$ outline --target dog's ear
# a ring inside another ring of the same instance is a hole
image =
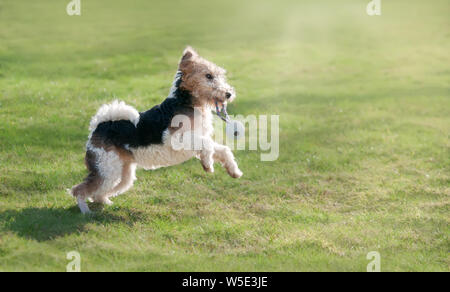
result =
[[[193,57],[198,56],[197,52],[190,46],[187,46],[184,51],[183,54],[183,59],[185,58],[189,58]]]
[[[179,65],[179,69],[183,71],[195,57],[199,56],[198,55],[194,49],[192,47],[188,46],[184,51],[181,59]]]

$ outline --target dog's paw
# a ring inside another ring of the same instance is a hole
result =
[[[214,171],[214,166],[212,166],[214,165],[206,166],[202,164],[204,171],[208,173],[213,173]]]
[[[214,173],[214,167],[212,166],[206,170],[208,171],[206,172],[210,173]]]
[[[238,178],[242,177],[243,173],[241,170],[237,169],[231,172],[229,172],[230,176],[234,178]]]
[[[106,205],[109,206],[113,205],[113,202],[107,198],[105,197],[101,197],[103,198],[96,198],[98,199],[94,200],[94,203],[102,205]]]
[[[103,204],[109,206],[113,205],[113,202],[107,198],[106,197],[103,201]]]

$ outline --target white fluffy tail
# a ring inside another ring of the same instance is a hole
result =
[[[89,128],[91,132],[95,130],[100,123],[109,121],[128,120],[132,122],[135,126],[139,121],[139,112],[133,107],[126,104],[122,101],[115,100],[111,103],[102,105],[94,116],[91,120]]]

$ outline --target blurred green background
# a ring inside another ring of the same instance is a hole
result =
[[[449,271],[450,119],[450,1],[382,0],[382,16],[366,15],[368,0],[318,1],[190,1],[119,1],[81,0],[82,16],[68,16],[65,9],[70,0],[19,1],[0,0],[0,271],[64,271],[68,262],[66,253],[75,249],[81,253],[83,271],[312,271],[366,271],[368,251],[380,251],[383,271]],[[114,206],[98,209],[94,217],[84,217],[64,190],[81,181],[86,173],[83,160],[89,120],[101,104],[119,98],[143,111],[162,101],[167,94],[182,51],[186,45],[192,45],[202,55],[228,70],[230,82],[236,87],[238,97],[228,112],[235,114],[280,114],[280,158],[273,162],[261,162],[258,151],[235,151],[244,176],[234,181],[218,166],[212,175],[205,174],[197,160],[179,166],[150,172],[140,170],[134,189],[115,199]]]

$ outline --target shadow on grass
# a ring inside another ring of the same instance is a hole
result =
[[[138,212],[124,208],[119,208],[113,211],[100,210],[103,208],[94,205],[92,209],[95,213],[88,215],[81,214],[79,208],[76,206],[69,208],[27,208],[20,210],[8,210],[0,213],[0,218],[4,223],[5,228],[24,238],[36,240],[40,242],[44,241],[53,240],[57,238],[76,233],[81,233],[86,232],[86,224],[99,224],[97,225],[111,224],[119,222],[131,225],[135,222],[139,221],[144,217]]]

